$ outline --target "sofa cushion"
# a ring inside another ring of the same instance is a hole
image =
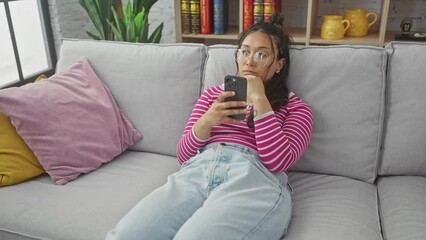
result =
[[[198,98],[201,86],[201,77],[203,72],[206,53],[205,46],[200,44],[147,44],[85,40],[78,40],[64,39],[61,49],[56,71],[62,71],[82,56],[86,56],[97,74],[110,89],[117,103],[124,111],[138,130],[145,135],[143,139],[130,148],[136,150],[160,153],[175,156],[177,143],[183,131],[190,114]]]
[[[177,171],[180,167],[175,157],[156,154],[131,151],[126,151],[114,161],[103,165],[96,171],[82,176],[75,180],[63,186],[54,185],[46,175],[12,186],[0,188],[0,239],[45,239],[78,240],[104,240],[107,231],[111,230],[125,214],[143,198],[153,190],[166,182],[167,176]]]
[[[219,44],[217,45],[212,45],[207,47],[207,57],[204,75],[203,90],[205,90],[210,87],[223,83],[225,75],[238,75],[237,66],[235,60],[235,52],[238,46],[234,45]]]
[[[364,46],[339,46],[320,46],[296,47],[291,50],[291,57],[289,79],[289,88],[308,103],[313,110],[314,124],[311,142],[304,155],[290,170],[347,176],[372,183],[377,175],[377,167],[380,150],[384,112],[384,100],[386,56],[386,52],[383,48]]]
[[[17,132],[15,128],[11,123],[10,119],[2,113],[0,111],[0,187],[15,184],[44,173],[44,171],[38,160],[34,154]]]
[[[426,177],[416,176],[391,176],[387,177],[378,177],[378,192],[379,196],[381,220],[383,228],[383,238],[389,240],[423,240],[426,236],[426,206],[425,202],[426,198]]]
[[[293,210],[292,217],[287,234],[283,239],[288,240],[355,240],[382,240],[381,235],[380,222],[378,213],[377,192],[375,185],[346,177],[307,173],[293,172],[289,174],[289,180],[293,189]]]
[[[389,53],[387,100],[386,111],[386,126],[383,155],[379,174],[384,175],[417,175],[426,176],[426,129],[425,125],[426,121],[426,67],[420,67],[426,63],[426,44],[422,43],[402,43],[394,42],[386,46],[386,49]]]
[[[0,90],[0,110],[10,117],[13,125],[35,155],[45,170],[56,184],[65,184],[75,179],[81,174],[95,170],[103,163],[110,161],[139,139],[141,135],[132,125],[125,115],[118,107],[109,91],[93,71],[87,59],[81,58],[68,69],[54,75],[47,80],[24,86]]]
[[[34,154],[22,138],[21,138],[12,124],[10,118],[0,112],[0,187],[19,183],[26,180],[39,175],[45,172]],[[48,78],[43,73],[33,82],[37,82]]]
[[[289,89],[310,104],[314,112],[314,126],[312,139],[309,147],[304,156],[290,170],[340,175],[373,182],[377,174],[377,166],[380,149],[383,123],[386,52],[383,48],[364,46],[326,46],[322,47],[314,46],[304,47],[296,46],[291,48],[291,62],[289,80]],[[223,82],[223,77],[228,74],[234,74],[237,70],[234,59],[235,46],[229,45],[214,45],[208,47],[208,58],[206,62],[205,81],[204,89]]]

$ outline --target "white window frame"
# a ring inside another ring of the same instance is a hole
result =
[[[10,2],[19,1],[22,0],[0,0],[0,4],[3,4],[5,10],[7,25],[9,27],[9,31],[14,54],[19,77],[19,81],[10,84],[5,86],[0,86],[2,88],[22,85],[32,81],[39,75],[44,74],[49,77],[54,74],[56,64],[57,60],[52,31],[49,12],[48,0],[37,0],[40,7],[36,9],[42,17],[42,27],[44,31],[44,35],[46,39],[46,49],[48,52],[47,56],[48,56],[49,65],[48,69],[44,69],[32,75],[28,76],[24,78],[16,39],[15,34],[13,22],[11,16],[9,5]]]

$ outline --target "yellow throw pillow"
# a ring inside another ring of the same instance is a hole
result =
[[[47,76],[43,74],[39,76],[35,79],[36,80],[33,82],[37,82],[42,80],[47,79]]]
[[[42,174],[45,172],[34,154],[17,132],[15,128],[11,123],[10,118],[0,112],[0,187],[19,183]],[[46,79],[46,76],[42,75],[37,78],[35,82]]]
[[[0,113],[0,186],[5,186],[15,184],[36,176],[41,175],[44,171],[38,160],[17,132],[15,128],[11,123],[10,119],[2,113]]]

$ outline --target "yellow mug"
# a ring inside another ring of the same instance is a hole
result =
[[[351,24],[347,32],[346,33],[347,36],[352,36],[359,37],[368,35],[368,31],[371,26],[378,20],[378,14],[374,12],[367,12],[367,10],[354,8],[348,8],[350,9],[345,9],[345,19],[349,20]],[[372,21],[368,21],[370,16],[372,16]]]
[[[324,20],[321,29],[321,38],[331,40],[336,40],[344,38],[345,31],[350,27],[350,23],[347,19],[343,20],[343,17],[338,15],[326,15],[325,17],[324,15]]]

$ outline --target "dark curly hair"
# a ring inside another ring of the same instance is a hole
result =
[[[237,42],[238,42],[238,49],[240,48],[245,38],[252,33],[257,32],[261,32],[267,34],[271,41],[271,45],[276,47],[273,48],[274,54],[278,59],[284,58],[285,63],[282,69],[279,73],[275,73],[271,80],[265,83],[265,89],[266,95],[274,111],[276,111],[282,106],[288,104],[288,99],[289,91],[286,83],[289,71],[290,58],[289,55],[289,47],[292,43],[292,39],[286,32],[283,27],[284,17],[279,13],[274,13],[270,18],[268,22],[262,22],[253,25],[239,35]],[[254,116],[253,110],[247,121],[247,125],[251,128],[255,127],[254,126],[253,120]],[[275,48],[278,49],[278,53],[275,53]]]

